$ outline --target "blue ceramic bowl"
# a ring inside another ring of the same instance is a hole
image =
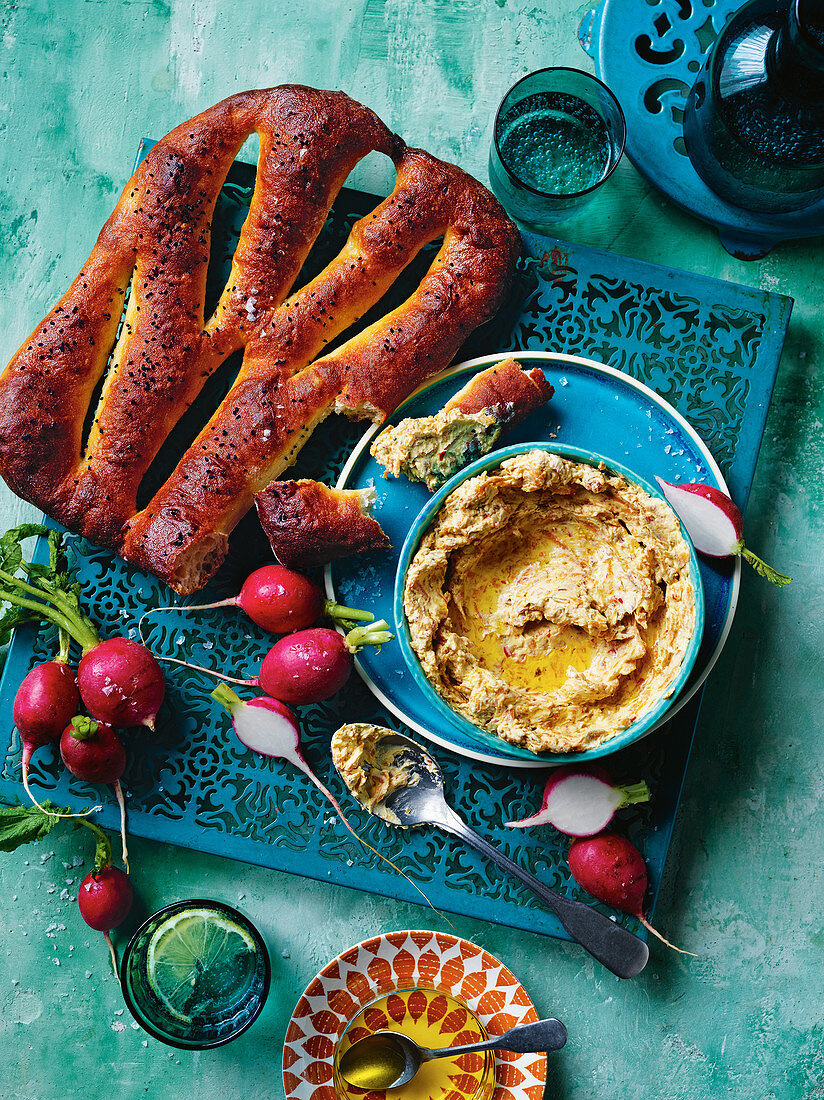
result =
[[[702,583],[694,547],[682,524],[682,533],[690,550],[691,574],[695,596],[695,628],[678,674],[669,694],[622,732],[595,748],[582,752],[536,754],[508,743],[469,721],[450,707],[437,692],[426,675],[413,649],[403,605],[403,599],[407,570],[421,540],[448,495],[464,481],[498,466],[507,458],[533,450],[542,450],[579,462],[595,466],[603,463],[607,469],[640,486],[652,497],[663,499],[660,490],[621,464],[591,451],[562,444],[522,443],[495,451],[473,462],[449,480],[428,502],[414,520],[401,550],[394,588],[394,616],[403,657],[417,685],[434,707],[445,717],[456,723],[482,750],[491,746],[501,752],[510,748],[513,757],[530,757],[547,765],[575,763],[600,758],[627,747],[651,732],[662,720],[686,683],[697,657],[704,631],[705,609]]]

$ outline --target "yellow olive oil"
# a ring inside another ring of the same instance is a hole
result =
[[[423,1063],[414,1078],[404,1086],[382,1090],[372,1088],[370,1083],[394,1068],[386,1060],[393,1057],[389,1047],[378,1049],[371,1064],[363,1063],[349,1068],[349,1074],[363,1083],[359,1087],[348,1082],[341,1075],[339,1065],[344,1054],[361,1039],[377,1031],[388,1030],[402,1033],[424,1047],[435,1049],[481,1042],[488,1037],[485,1029],[473,1012],[449,995],[436,990],[419,988],[394,992],[371,1003],[355,1016],[338,1042],[334,1057],[334,1086],[339,1100],[362,1100],[368,1090],[371,1100],[381,1097],[390,1100],[490,1100],[495,1084],[495,1055],[488,1051],[438,1059]]]
[[[397,1080],[405,1070],[406,1061],[403,1051],[391,1040],[381,1043],[378,1038],[370,1042],[362,1040],[354,1044],[340,1056],[339,1064],[347,1082],[360,1089],[371,1090],[378,1088],[385,1088],[387,1084]]]
[[[482,555],[464,575],[461,594],[463,628],[472,650],[484,667],[495,673],[513,687],[548,693],[562,688],[572,672],[584,672],[591,666],[596,644],[585,630],[573,625],[557,625],[545,622],[539,614],[534,622],[515,628],[506,622],[506,602],[515,599],[520,603],[529,603],[531,588],[541,588],[540,574],[552,569],[552,559],[562,555],[573,560],[578,556],[569,554],[566,546],[547,532],[536,532],[532,536],[506,548],[506,554],[495,553]],[[517,653],[511,651],[506,642],[507,636],[520,635]]]

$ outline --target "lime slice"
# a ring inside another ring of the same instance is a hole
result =
[[[215,1017],[225,1013],[237,1005],[249,988],[255,969],[257,946],[248,932],[224,914],[204,907],[182,911],[169,917],[153,933],[147,950],[146,971],[150,988],[172,1016],[189,1025],[195,1017]]]

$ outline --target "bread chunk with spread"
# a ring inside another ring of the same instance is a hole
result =
[[[369,512],[376,496],[375,489],[347,490],[334,489],[316,481],[304,480],[274,481],[255,496],[258,517],[275,555],[284,566],[295,568],[323,565],[337,558],[352,554],[385,549],[390,546],[389,538]]]
[[[405,419],[381,433],[372,445],[371,452],[376,461],[395,477],[405,475],[409,480],[424,482],[431,491],[435,491],[464,466],[492,450],[500,436],[518,425],[552,396],[555,390],[538,367],[525,371],[515,359],[509,358],[477,374],[434,416]]]

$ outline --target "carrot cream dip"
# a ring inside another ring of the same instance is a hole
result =
[[[485,730],[533,751],[563,752],[590,749],[619,734],[671,692],[694,631],[695,601],[688,549],[675,514],[667,503],[620,476],[537,449],[511,458],[496,469],[465,481],[448,496],[410,563],[405,584],[404,605],[414,649],[431,684],[454,710]]]

